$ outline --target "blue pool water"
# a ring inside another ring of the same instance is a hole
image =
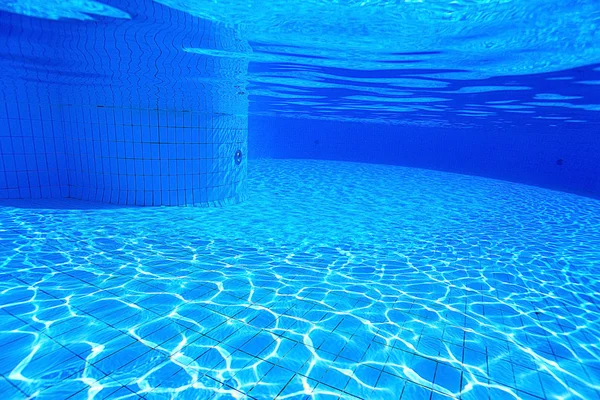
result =
[[[5,399],[336,399],[395,400],[600,399],[600,0],[0,0],[0,398]]]
[[[494,180],[401,167],[321,161],[266,160],[252,163],[251,192],[247,202],[224,208],[122,208],[71,200],[4,202],[0,207],[2,265],[0,333],[2,374],[0,391],[16,398],[35,395],[40,398],[267,398],[480,399],[598,398],[600,393],[599,315],[600,203],[592,199]]]

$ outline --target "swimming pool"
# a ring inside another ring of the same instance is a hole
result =
[[[0,0],[0,397],[8,399],[331,399],[402,400],[600,399],[600,20],[600,2],[593,0]]]
[[[310,160],[267,160],[251,162],[249,200],[223,208],[128,208],[74,200],[3,201],[0,210],[2,264],[0,334],[0,391],[12,397],[63,398],[303,398],[438,399],[456,397],[467,399],[534,398],[598,398],[600,363],[597,261],[600,257],[600,203],[594,199],[496,180],[403,167]]]

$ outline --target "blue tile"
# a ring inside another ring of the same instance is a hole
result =
[[[275,340],[271,334],[264,332],[260,332],[240,347],[241,350],[251,355],[257,356],[265,351],[269,354],[269,349],[274,349],[276,344]]]
[[[403,393],[404,387],[408,383],[406,380],[394,375],[392,375],[382,372],[377,382],[375,389],[372,393],[371,398],[399,398],[401,393]]]
[[[219,350],[215,347],[209,349],[201,355],[196,359],[194,360],[197,364],[201,366],[207,370],[211,370],[222,362],[224,361],[224,357]]]
[[[415,355],[411,361],[409,365],[411,369],[421,377],[421,378],[430,383],[433,383],[435,373],[437,365],[436,361]]]
[[[469,349],[470,348],[464,348],[464,363],[469,366],[478,367],[477,373],[482,375],[487,376],[488,370],[487,357],[485,353],[483,353]]]
[[[539,372],[536,370],[528,369],[515,364],[512,365],[513,369],[515,378],[515,388],[519,390],[541,398],[545,397],[541,382],[540,383]]]
[[[344,390],[350,380],[350,376],[330,367],[323,376],[319,380],[327,385],[340,390]]]
[[[275,366],[267,372],[262,378],[248,393],[251,396],[257,398],[275,398],[287,385],[294,376],[293,372],[277,366]]]
[[[321,399],[325,399],[329,400],[338,399],[345,397],[352,398],[343,392],[328,386],[322,383],[320,383],[313,389],[312,396]],[[310,395],[307,399],[311,399]]]
[[[176,389],[190,386],[194,380],[193,376],[194,374],[192,371],[191,373],[171,362],[167,362],[159,369],[148,377],[148,381],[152,386],[156,383],[160,383],[160,389],[165,390],[172,388]]]
[[[208,336],[215,338],[223,337],[221,343],[233,349],[239,349],[244,347],[259,333],[256,329],[243,324],[238,324],[237,321],[232,321],[234,324],[225,324],[225,326],[217,328],[215,331],[211,331]],[[247,346],[247,349],[251,351],[253,350],[252,346]]]
[[[228,379],[224,382],[230,387],[235,388],[244,392],[247,392],[253,389],[257,382],[259,382],[269,371],[267,368],[263,369],[255,368],[255,364],[250,360],[246,365],[240,368],[233,372],[233,376],[228,377]]]
[[[539,400],[544,398],[542,397],[537,397],[525,392],[517,391],[517,396],[523,400]]]
[[[179,363],[185,365],[187,365],[191,363],[195,360],[215,347],[220,343],[215,340],[204,336],[200,336],[195,338],[185,345],[176,353],[170,356]]]
[[[500,388],[496,387],[492,387],[488,389],[490,394],[490,399],[497,399],[504,400],[515,399],[515,397],[517,393],[517,391],[512,388],[504,387]]]
[[[451,366],[442,363],[438,363],[434,382],[436,385],[445,389],[452,393],[459,393],[461,388],[461,371]]]
[[[1,376],[0,377],[0,393],[2,393],[9,396],[9,398],[13,398],[24,397],[27,395],[21,391],[16,385],[11,384],[8,380]]]
[[[103,391],[99,394],[105,399],[135,399],[140,398],[136,394],[129,389],[125,387],[117,387],[115,388],[111,388],[105,391]]]
[[[424,356],[435,357],[439,356],[441,349],[443,348],[442,341],[438,339],[427,337],[421,337],[417,348],[419,353]]]
[[[286,359],[293,349],[297,344],[294,341],[283,338],[277,337],[275,335],[276,340],[266,347],[261,351],[258,356],[259,358],[267,360],[273,364],[280,365],[282,359]]]
[[[222,385],[219,387],[210,387],[199,386],[201,387],[191,386],[189,387],[177,392],[177,399],[186,400],[206,400],[213,399],[221,393],[225,393],[227,389],[222,389]],[[165,394],[159,390],[145,394],[144,399],[153,400],[160,400],[165,398]]]
[[[84,358],[88,356],[92,350],[94,345],[106,345],[118,347],[133,343],[134,339],[124,335],[122,332],[105,325],[99,325],[95,326],[91,324],[84,328],[81,326],[77,326],[72,330],[63,333],[57,337],[52,335],[56,341],[74,353]]]
[[[365,353],[362,360],[368,360],[373,363],[372,368],[383,369],[384,365],[390,357],[392,352],[400,350],[393,350],[389,347],[385,345],[378,343],[374,341],[370,344]],[[408,358],[404,352],[402,352],[395,356],[389,361],[393,363],[399,362],[403,360]]]
[[[7,335],[4,332],[2,342],[0,342],[0,374],[6,375],[11,371],[24,359],[32,352],[35,341],[34,335],[21,333]],[[10,341],[6,344],[1,344],[8,339]]]
[[[345,337],[335,333],[334,333],[327,336],[324,340],[320,346],[317,346],[319,349],[327,352],[331,354],[335,355],[339,354],[342,349],[346,346],[347,342]]]
[[[557,378],[547,373],[541,372],[538,376],[540,379],[544,392],[546,398],[556,397],[563,396],[567,396],[568,391]],[[560,379],[560,376],[557,377]]]
[[[93,362],[94,366],[106,374],[110,374],[131,363],[151,350],[151,349],[138,342],[135,342],[97,361]]]
[[[189,343],[193,342],[201,335],[192,329],[184,330],[183,326],[173,325],[177,327],[173,329],[172,328],[171,333],[176,332],[173,336],[166,340],[161,342],[164,337],[170,336],[170,333],[161,330],[162,334],[158,334],[151,337],[159,343],[155,348],[163,352],[170,354],[174,354],[179,351]],[[152,347],[152,343],[147,343],[146,346]]]
[[[489,363],[489,374],[490,380],[515,388],[515,380],[512,365],[510,362],[502,360],[494,360]]]
[[[406,384],[402,393],[401,399],[429,399],[433,392],[429,389],[409,381]]]
[[[218,341],[222,341],[227,339],[241,330],[247,326],[238,322],[234,320],[227,320],[221,323],[206,333],[206,337],[207,336]]]
[[[64,379],[60,379],[57,383],[46,389],[41,391],[39,398],[44,399],[70,399],[87,398],[87,391],[90,387],[80,380],[78,378]]]
[[[110,376],[113,380],[118,382],[123,385],[131,384],[135,381],[140,378],[139,370],[149,371],[155,368],[169,360],[168,356],[156,350],[150,350],[150,351],[143,353],[129,362],[116,369],[114,369],[110,372]],[[97,367],[101,367],[101,365],[97,365]]]
[[[314,380],[304,376],[298,375],[294,375],[282,390],[279,394],[279,397],[286,398],[290,398],[307,399],[311,398],[310,394],[312,393],[314,389],[318,384],[318,382]]]
[[[267,328],[273,326],[275,323],[276,318],[273,314],[269,312],[263,311],[249,322],[249,324],[258,328]]]
[[[296,344],[292,349],[287,352],[283,358],[279,361],[278,365],[289,370],[294,371],[298,371],[306,363],[314,357],[311,352],[307,347],[302,344]]]
[[[469,400],[486,400],[490,399],[489,382],[487,381],[476,384],[469,381],[463,377],[463,381],[462,398]]]

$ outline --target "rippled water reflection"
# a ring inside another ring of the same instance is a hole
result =
[[[25,77],[22,72],[36,70],[39,83],[63,82],[79,94],[80,86],[105,86],[107,78],[126,93],[133,87],[155,93],[155,63],[163,80],[182,87],[165,96],[179,99],[193,86],[200,93],[211,76],[205,68],[180,66],[208,62],[219,65],[218,76],[235,82],[213,89],[227,94],[226,87],[236,87],[235,95],[249,94],[251,115],[375,123],[409,126],[458,128],[501,126],[510,135],[516,127],[545,131],[592,130],[599,124],[600,98],[597,86],[600,82],[600,2],[594,0],[215,0],[96,1],[66,0],[0,0],[0,24],[6,24],[6,46],[12,50],[5,55],[5,84],[11,86]],[[225,27],[234,41],[210,42],[204,34],[192,33],[206,25],[200,19]],[[124,32],[133,35],[141,31],[154,33],[142,57],[129,47],[129,41],[144,44],[138,37],[123,38]],[[83,54],[108,54],[120,63],[107,66],[78,56],[72,50],[84,46]],[[65,33],[77,32],[83,36],[79,42]],[[41,28],[28,28],[32,22],[35,27],[39,19],[47,20]],[[99,76],[81,74],[93,69]],[[24,34],[30,30],[32,35],[46,33],[39,38]],[[154,34],[166,34],[165,39],[156,39]],[[572,100],[550,101],[564,96]],[[167,57],[154,60],[154,53]],[[186,23],[187,34],[180,30]]]
[[[251,199],[244,204],[218,209],[178,208],[116,208],[70,201],[3,203],[0,208],[0,392],[12,397],[73,398],[293,398],[336,398],[403,399],[600,398],[600,363],[599,332],[600,201],[500,181],[400,167],[314,161],[263,161],[252,164]]]

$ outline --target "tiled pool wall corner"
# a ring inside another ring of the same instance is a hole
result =
[[[248,51],[248,46],[235,30],[176,11],[157,4],[127,2],[131,19],[84,21],[40,19],[0,12],[0,22],[10,34],[0,37],[0,45],[9,51],[0,61],[0,162],[0,198],[44,198],[67,197],[117,204],[138,205],[207,205],[239,202],[245,197],[247,168],[248,98],[245,87],[247,63],[244,57],[222,57],[227,54],[240,54]]]

